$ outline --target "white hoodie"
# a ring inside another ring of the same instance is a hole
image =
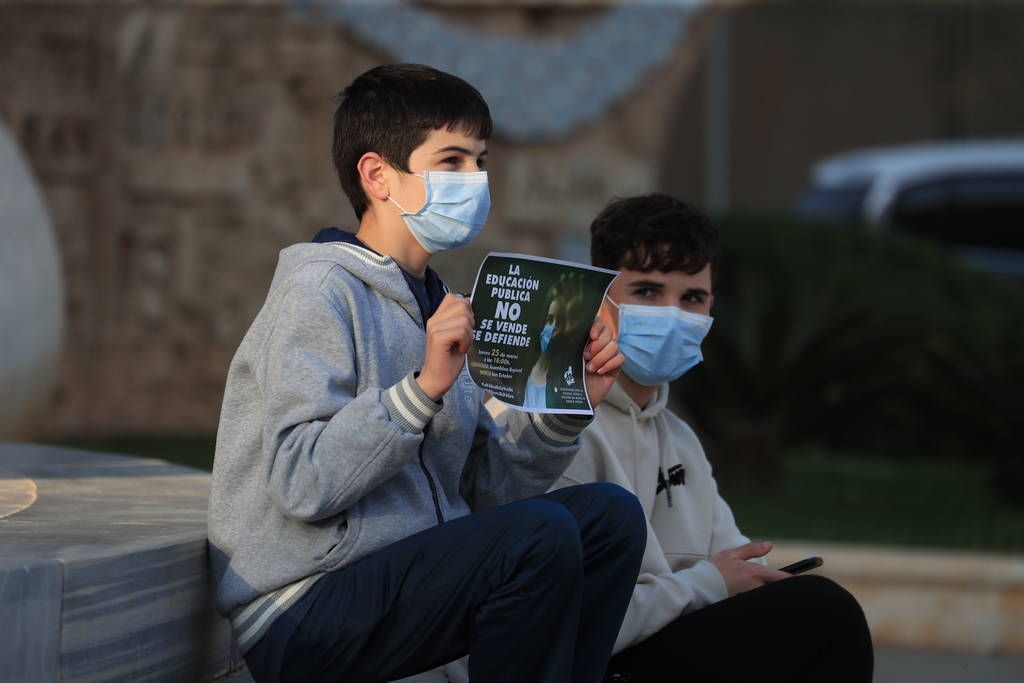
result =
[[[729,507],[719,494],[709,463],[694,431],[682,420],[666,408],[669,393],[667,384],[660,385],[654,398],[643,409],[629,397],[619,382],[614,385],[596,412],[597,419],[583,432],[581,449],[555,487],[602,481],[615,483],[637,494],[648,521],[648,541],[637,582],[614,648],[616,653],[649,637],[681,615],[729,597],[723,576],[707,558],[719,552],[750,542],[739,530]]]

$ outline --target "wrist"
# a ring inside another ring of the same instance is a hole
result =
[[[406,432],[415,433],[421,433],[433,417],[443,408],[443,404],[431,400],[416,383],[414,375],[410,373],[397,383],[381,393],[381,401],[387,409],[391,420],[403,427]]]
[[[445,392],[442,390],[438,390],[437,387],[424,377],[423,370],[414,373],[414,380],[426,396],[431,400],[438,403]]]

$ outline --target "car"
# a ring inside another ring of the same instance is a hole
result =
[[[885,148],[862,149],[827,158],[812,166],[809,185],[797,204],[796,214],[803,219],[852,222],[922,237],[941,243],[970,265],[998,274],[1024,278],[1024,139],[936,141]]]

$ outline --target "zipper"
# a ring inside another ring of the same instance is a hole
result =
[[[443,524],[445,521],[441,508],[435,482],[425,463],[423,452],[423,443],[422,440],[419,449],[419,463],[427,480],[432,496],[436,514],[438,520],[438,524]],[[425,442],[429,425],[424,429],[423,438]]]
[[[445,521],[441,508],[435,482],[425,462],[423,451],[423,445],[426,439],[431,425],[428,422],[423,431],[423,437],[418,452],[418,457],[420,466],[427,480],[431,492],[438,524],[443,524]],[[421,326],[425,333],[426,327],[426,319],[421,319]],[[442,281],[442,289],[446,295],[449,291],[446,285]]]

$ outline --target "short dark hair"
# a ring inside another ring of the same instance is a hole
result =
[[[693,275],[709,264],[714,272],[719,245],[718,233],[707,216],[697,208],[665,194],[655,193],[643,196],[612,199],[591,224],[591,260],[593,265],[605,268],[668,272],[678,270]]]
[[[473,86],[460,78],[424,65],[412,64],[394,64],[375,67],[359,76],[338,95],[339,103],[334,116],[333,160],[342,188],[350,201],[358,218],[367,210],[368,200],[361,186],[357,163],[366,152],[376,152],[395,168],[408,172],[408,157],[426,138],[432,130],[444,127],[452,131],[459,130],[475,138],[488,139],[492,132],[492,121],[486,101]]]

